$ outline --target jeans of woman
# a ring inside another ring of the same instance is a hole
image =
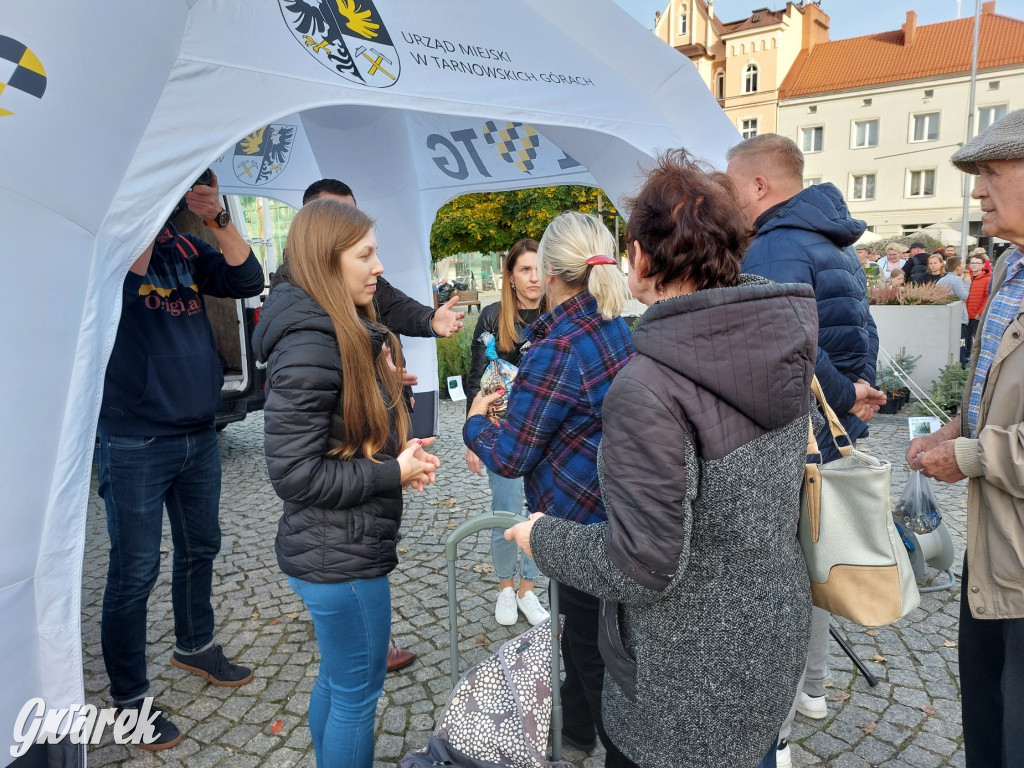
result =
[[[391,620],[390,588],[387,576],[325,584],[308,582],[289,576],[289,584],[301,598],[311,614],[321,658],[319,672],[310,697],[308,720],[316,756],[317,768],[371,768],[373,763],[375,712],[385,679]]]
[[[523,558],[519,578],[529,581],[536,581],[539,571],[532,558],[525,555],[513,541],[504,540],[504,529],[492,529],[492,558],[496,574],[500,580],[509,580],[514,578],[519,558]],[[488,470],[487,474],[492,494],[492,511],[505,511],[521,514],[523,506],[523,480],[519,478],[506,478]]]

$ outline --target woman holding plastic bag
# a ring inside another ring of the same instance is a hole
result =
[[[597,477],[597,451],[602,435],[601,418],[605,392],[632,354],[629,329],[620,316],[628,296],[626,281],[613,256],[617,244],[608,229],[595,216],[569,212],[557,216],[548,226],[540,242],[537,262],[549,310],[527,330],[529,346],[507,399],[507,416],[496,426],[487,416],[492,403],[507,393],[477,394],[463,429],[464,441],[488,468],[504,476],[524,478],[529,509],[587,525],[607,520]],[[589,752],[598,736],[608,750],[607,766],[629,765],[615,762],[616,746],[606,737],[601,720],[601,693],[605,668],[598,649],[598,599],[571,587],[560,589],[560,609],[565,616],[562,649],[566,678],[562,688],[563,740]]]
[[[481,387],[481,379],[487,377],[490,387],[499,382],[505,385],[506,373],[514,376],[521,361],[524,330],[540,317],[543,294],[536,265],[538,242],[531,237],[515,242],[504,261],[501,300],[482,309],[473,335],[471,372],[466,383],[467,413]],[[501,528],[492,530],[492,561],[499,580],[499,592],[495,607],[495,621],[501,625],[515,625],[520,610],[532,626],[548,618],[548,613],[540,604],[533,590],[538,571],[532,559],[523,554],[514,543],[505,540]],[[523,504],[523,482],[521,477],[509,479],[489,469],[486,473],[492,493],[491,511],[521,512]],[[471,449],[466,449],[466,463],[471,471],[484,476],[484,465]],[[514,580],[518,563],[520,580],[517,592]]]

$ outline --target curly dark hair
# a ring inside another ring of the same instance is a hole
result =
[[[648,257],[647,277],[653,277],[657,288],[679,281],[693,280],[695,290],[736,286],[740,273],[740,262],[750,241],[751,232],[731,181],[725,174],[697,161],[685,149],[675,149],[659,157],[657,166],[648,173],[643,188],[634,196],[627,199],[627,252],[631,268],[635,260],[634,241],[638,243]]]

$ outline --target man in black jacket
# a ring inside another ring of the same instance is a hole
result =
[[[918,285],[922,276],[927,273],[927,263],[930,255],[923,243],[919,242],[915,242],[911,244],[907,259],[902,268],[908,281]]]
[[[453,310],[459,296],[454,295],[444,304],[436,309],[422,304],[391,285],[385,278],[381,277],[377,281],[377,291],[374,300],[379,319],[394,333],[414,337],[450,337],[462,327],[465,313]],[[357,206],[353,191],[349,185],[336,179],[322,179],[308,186],[303,196],[303,205],[321,197],[330,197],[352,206]]]

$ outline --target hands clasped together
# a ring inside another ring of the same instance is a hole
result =
[[[411,487],[418,491],[422,492],[426,485],[436,482],[436,470],[440,465],[440,459],[436,456],[426,452],[425,448],[433,444],[435,437],[420,439],[407,440],[406,446],[397,458],[401,469],[401,481],[403,489]]]

